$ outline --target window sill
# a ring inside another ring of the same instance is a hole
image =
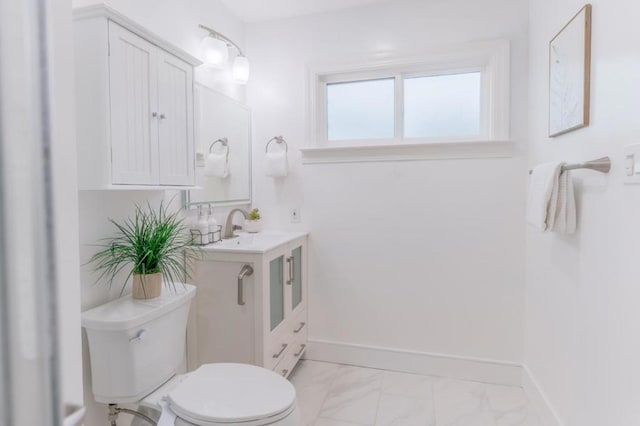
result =
[[[509,141],[462,141],[458,142],[402,144],[384,145],[358,146],[302,148],[302,164],[325,164],[371,162],[410,161],[457,159],[490,158],[509,158],[513,156],[513,143]]]

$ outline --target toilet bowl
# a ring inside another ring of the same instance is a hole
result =
[[[165,400],[172,411],[177,415],[176,426],[231,426],[235,425],[250,426],[272,425],[276,426],[299,426],[299,414],[296,405],[296,395],[294,387],[286,380],[269,370],[251,365],[227,363],[203,364],[191,373],[175,376],[164,385],[141,401],[140,406],[151,410],[153,419],[160,416],[160,401]]]
[[[111,404],[136,404],[141,411],[156,419],[160,417],[160,402],[164,400],[177,417],[175,426],[299,426],[299,415],[296,405],[296,392],[292,384],[279,375],[267,369],[247,364],[225,363],[204,364],[194,371],[184,374],[177,374],[184,362],[188,313],[191,301],[195,295],[195,286],[176,285],[173,290],[165,289],[163,295],[157,299],[138,301],[128,297],[119,299],[82,313],[82,323],[87,332],[92,376],[92,388],[96,401]]]

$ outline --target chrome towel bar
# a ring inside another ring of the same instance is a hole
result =
[[[587,169],[597,171],[603,173],[609,173],[611,166],[611,161],[609,157],[603,157],[598,159],[579,163],[570,164],[566,164],[562,166],[562,171],[574,170],[579,169]],[[529,170],[529,174],[533,174],[533,170]]]

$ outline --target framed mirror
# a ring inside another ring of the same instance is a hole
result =
[[[251,112],[248,106],[201,84],[195,84],[194,98],[195,108],[196,170],[196,182],[199,189],[187,191],[185,197],[185,206],[205,204],[226,205],[249,204],[251,200]]]

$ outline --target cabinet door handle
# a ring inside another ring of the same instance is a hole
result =
[[[294,355],[295,357],[299,357],[303,352],[306,347],[306,344],[301,344],[300,350],[296,353]]]
[[[153,118],[157,118],[158,117],[158,113],[156,112],[152,112],[152,114],[151,114]]]
[[[286,283],[288,285],[292,285],[294,276],[294,267],[293,256],[291,256],[286,258],[286,260],[288,264],[289,274],[289,278]]]
[[[244,277],[253,275],[253,268],[249,265],[244,265],[241,270],[238,276],[237,281],[237,305],[245,305],[243,290]]]
[[[288,346],[288,344],[282,344],[282,348],[281,349],[278,353],[273,355],[273,358],[279,358],[286,349]]]
[[[298,328],[294,330],[294,333],[298,333],[306,326],[306,322],[301,322]]]
[[[281,374],[284,377],[286,377],[289,372],[289,370],[288,369],[284,369]]]
[[[163,120],[166,118],[165,114],[160,114],[159,117],[162,121]]]

